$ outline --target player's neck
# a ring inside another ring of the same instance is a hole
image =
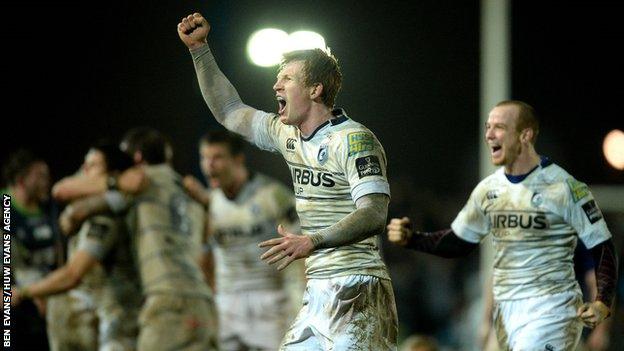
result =
[[[231,183],[226,186],[222,188],[223,191],[227,198],[232,199],[236,197],[240,192],[244,185],[249,179],[249,171],[244,166],[234,171],[234,176]]]
[[[332,110],[328,107],[322,104],[314,104],[311,109],[309,115],[298,127],[303,137],[308,137],[321,125],[327,121],[332,118]]]
[[[509,175],[523,175],[528,173],[540,164],[541,160],[535,149],[531,146],[521,152],[513,163],[505,166],[505,173]]]

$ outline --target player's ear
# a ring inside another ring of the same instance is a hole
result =
[[[520,139],[522,143],[530,143],[533,138],[534,134],[534,130],[530,128],[526,128],[521,132]]]
[[[313,101],[314,100],[322,96],[323,90],[324,88],[322,83],[315,83],[311,86],[310,91],[310,97]]]

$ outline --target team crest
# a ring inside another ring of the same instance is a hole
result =
[[[328,153],[327,148],[329,146],[325,144],[320,146],[319,151],[317,157],[318,162],[322,165],[327,161],[328,157]]]
[[[542,204],[543,200],[543,197],[541,193],[535,192],[532,197],[531,200],[531,202],[532,206],[537,207],[538,207]]]

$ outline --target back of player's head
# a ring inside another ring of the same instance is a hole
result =
[[[17,184],[18,180],[28,174],[32,165],[39,162],[46,162],[41,158],[39,157],[31,151],[26,149],[19,149],[10,156],[3,170],[3,177],[6,185],[11,186]]]
[[[242,154],[244,149],[244,142],[242,138],[236,134],[225,130],[212,130],[203,135],[200,139],[200,145],[222,144],[226,145],[229,151],[232,156],[237,156]]]
[[[128,154],[124,152],[116,145],[106,141],[101,141],[91,146],[91,150],[96,150],[102,153],[106,164],[106,168],[108,172],[120,172],[125,170],[133,166],[133,161],[132,157]]]
[[[289,52],[284,54],[280,65],[280,70],[287,64],[294,61],[303,61],[303,76],[305,86],[309,87],[320,82],[323,86],[321,97],[324,104],[330,108],[334,107],[336,97],[341,87],[342,79],[342,74],[336,58],[329,53],[321,49],[317,48],[316,49],[300,50]]]
[[[519,133],[528,128],[533,130],[533,138],[531,139],[531,143],[535,144],[537,137],[539,133],[539,117],[536,112],[534,108],[530,105],[522,101],[516,100],[506,100],[498,103],[495,107],[508,106],[516,106],[518,109],[518,114],[517,127],[516,129]]]
[[[148,127],[138,127],[130,130],[125,134],[120,145],[121,150],[122,150],[132,157],[134,157],[138,151],[141,155],[141,161],[152,165],[170,162],[172,158],[173,154],[171,143],[167,137],[156,129]]]

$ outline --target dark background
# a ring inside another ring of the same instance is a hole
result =
[[[290,32],[304,28],[321,33],[341,63],[345,79],[337,104],[376,133],[388,153],[390,176],[406,176],[419,187],[446,194],[465,194],[478,182],[478,154],[482,130],[479,120],[479,1],[419,1],[382,3],[370,1],[270,1],[148,1],[83,4],[67,2],[13,2],[2,6],[3,77],[2,161],[19,145],[34,149],[48,160],[56,179],[76,170],[90,143],[105,136],[117,141],[126,129],[139,125],[151,125],[170,135],[176,147],[176,166],[182,173],[197,172],[196,139],[207,129],[217,127],[200,95],[189,54],[177,37],[176,26],[182,16],[199,9],[213,25],[209,41],[222,68],[247,104],[269,111],[276,111],[272,86],[276,72],[274,68],[260,68],[250,64],[244,51],[248,36],[256,29],[270,25]],[[624,53],[619,49],[624,41],[618,2],[512,1],[512,97],[530,102],[541,113],[544,126],[537,149],[587,183],[624,184],[622,173],[609,169],[601,153],[602,137],[613,128],[624,129],[621,109]],[[279,158],[252,150],[249,155],[253,166],[288,181],[287,169]]]
[[[407,215],[420,227],[430,231],[447,227],[478,181],[479,151],[483,146],[479,112],[480,1],[435,0],[395,2],[364,1],[250,1],[148,1],[83,3],[30,1],[3,3],[1,13],[2,72],[1,163],[18,147],[32,148],[48,161],[55,179],[75,172],[90,144],[104,137],[117,141],[128,128],[141,125],[156,127],[173,138],[176,168],[182,173],[199,174],[196,142],[208,128],[218,128],[199,92],[190,55],[177,36],[176,26],[182,16],[200,10],[213,25],[208,40],[220,65],[247,104],[270,112],[277,109],[272,88],[277,70],[251,65],[244,50],[250,33],[264,27],[277,27],[286,31],[313,30],[322,34],[341,64],[345,82],[336,102],[354,119],[369,127],[383,143],[389,160],[388,172],[393,196],[389,212],[392,217]],[[622,103],[624,92],[622,5],[615,1],[555,1],[511,0],[512,98],[530,102],[542,116],[542,128],[537,148],[580,180],[592,184],[624,185],[624,173],[610,168],[602,156],[602,138],[612,129],[624,130]],[[419,332],[437,336],[446,345],[467,345],[460,334],[474,338],[479,321],[467,319],[481,295],[478,285],[478,253],[462,260],[444,260],[384,245],[384,256],[393,280],[402,335]],[[289,182],[288,169],[280,157],[248,148],[251,167]]]

